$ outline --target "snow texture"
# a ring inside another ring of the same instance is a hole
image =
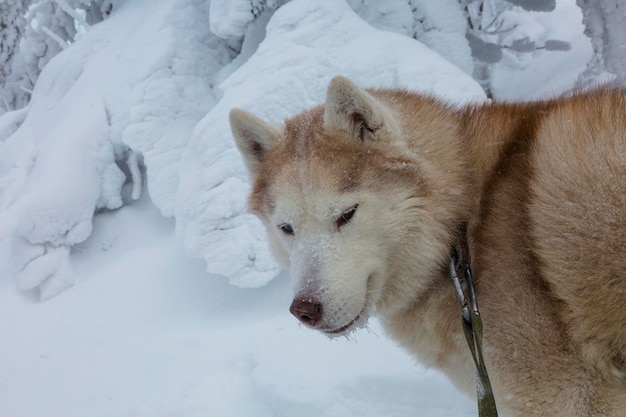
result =
[[[468,74],[472,74],[474,66],[468,41],[466,38],[467,24],[459,2],[455,0],[440,0],[436,1],[422,0],[393,0],[384,2],[373,0],[348,0],[351,7],[367,22],[378,28],[399,33],[418,40],[460,68]]]
[[[135,199],[140,186],[135,153],[141,154],[147,167],[151,196],[165,215],[172,215],[177,181],[177,165],[193,127],[215,102],[211,88],[211,76],[231,59],[227,47],[207,30],[200,30],[208,19],[208,6],[201,1],[181,0],[175,2],[136,0],[125,3],[123,10],[92,29],[49,63],[39,78],[23,123],[0,147],[0,208],[6,211],[0,222],[0,232],[15,232],[11,270],[16,274],[19,287],[25,289],[40,288],[42,300],[51,297],[70,285],[74,281],[69,263],[71,246],[84,241],[90,234],[93,215],[97,211],[117,209],[123,205],[122,188],[126,181],[135,181]],[[15,126],[14,120],[24,116],[22,110],[18,113],[6,113],[0,122],[4,132]],[[129,179],[122,171],[129,170]]]
[[[552,39],[564,40],[572,47],[568,50],[546,52],[541,50],[528,54],[516,54],[506,51],[504,59],[492,66],[491,84],[494,97],[512,100],[525,100],[549,97],[572,88],[585,70],[585,65],[594,56],[590,39],[583,34],[582,12],[572,1],[559,1],[555,10],[551,13],[529,13],[516,10],[507,11],[502,18],[507,20],[505,29],[513,26],[513,30],[507,31],[499,36],[499,41],[505,44],[521,38],[527,38],[541,45]]]
[[[252,5],[250,0],[212,0],[210,8],[209,21],[211,32],[224,39],[233,38],[238,39],[242,39],[245,34],[247,26],[255,19],[255,15],[261,12],[261,8],[252,9]]]
[[[19,48],[8,62],[0,62],[7,77],[0,84],[0,93],[4,110],[8,111],[21,108],[28,102],[31,91],[40,73],[53,57],[66,48],[76,34],[74,19],[61,10],[55,2],[51,1],[32,2],[27,0],[22,2],[22,13],[26,13],[15,23],[19,29],[15,31],[13,35],[19,43]],[[29,7],[30,3],[36,3]]]
[[[26,12],[28,2],[25,0],[0,0],[0,26],[2,30],[0,33],[0,93],[2,92],[2,88],[11,72],[11,67],[19,46],[20,41],[24,31],[26,21],[24,16]],[[7,110],[8,100],[4,99],[0,104],[0,114]]]
[[[626,10],[623,0],[610,0],[596,1],[576,0],[583,13],[583,22],[585,26],[585,33],[591,40],[595,56],[589,62],[586,71],[581,78],[583,83],[591,84],[605,72],[611,73],[613,77],[604,74],[605,78],[616,78],[622,83],[626,78]]]

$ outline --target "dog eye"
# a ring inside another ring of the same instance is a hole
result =
[[[294,234],[294,230],[292,226],[289,224],[285,223],[278,226],[280,230],[284,233],[288,235],[292,235]]]
[[[336,220],[336,224],[338,228],[340,228],[348,223],[352,218],[357,210],[358,204],[356,204],[342,213],[342,215]]]

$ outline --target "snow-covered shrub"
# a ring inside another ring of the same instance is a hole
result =
[[[13,234],[12,254],[9,259],[19,287],[24,290],[38,289],[42,299],[54,296],[74,282],[70,259],[71,248],[88,238],[91,232],[93,215],[100,211],[118,209],[127,199],[138,198],[142,188],[141,162],[145,162],[155,203],[171,214],[177,183],[177,165],[193,127],[215,102],[211,79],[231,58],[227,46],[208,31],[208,3],[196,0],[176,0],[154,8],[149,0],[128,0],[124,13],[114,13],[106,20],[93,26],[47,64],[39,77],[29,106],[18,129],[0,145],[0,238]],[[0,126],[11,126],[15,111],[0,117]],[[160,198],[164,193],[170,201]]]
[[[350,5],[360,17],[375,27],[405,35],[419,41],[440,54],[468,74],[472,74],[474,66],[468,41],[465,37],[467,26],[466,20],[458,0],[392,0],[388,1],[366,0],[347,0]]]
[[[75,9],[83,11],[85,15],[85,20],[89,25],[96,24],[104,20],[107,18],[121,6],[126,0],[65,0],[69,5]]]
[[[67,47],[68,43],[72,41],[76,33],[74,19],[66,13],[53,1],[42,1],[33,5],[25,15],[27,23],[17,54],[11,63],[9,73],[2,91],[3,101],[8,104],[8,110],[14,110],[24,107],[29,101],[31,92],[41,71],[54,56]]]
[[[26,21],[25,16],[30,0],[0,0],[0,35],[0,114],[12,110],[17,106],[21,107],[19,98],[17,96],[23,96],[27,92],[17,90],[15,85],[11,85],[9,80],[12,74],[12,67],[18,51],[20,41],[26,28]]]
[[[556,0],[458,0],[462,3],[468,25],[467,30],[467,36],[471,49],[472,56],[475,60],[474,78],[483,86],[488,95],[491,95],[491,73],[492,65],[500,62],[506,57],[510,66],[522,69],[529,65],[538,51],[561,51],[570,49],[569,43],[558,39],[547,39],[548,30],[540,24],[531,12],[552,12],[556,6]]]
[[[122,4],[123,0],[0,0],[0,24],[7,25],[0,37],[0,100],[2,112],[20,109],[28,104],[35,84],[42,70],[52,58],[71,44],[79,33],[88,29],[89,25],[102,21]]]
[[[576,0],[583,13],[583,22],[585,26],[585,34],[591,39],[594,55],[588,64],[586,71],[581,76],[580,81],[584,84],[590,83],[603,76],[606,71],[623,82],[626,78],[626,3],[622,0]]]
[[[546,30],[533,18],[532,11],[547,12],[555,10],[556,0],[392,0],[383,2],[375,0],[347,0],[351,7],[367,22],[378,28],[399,33],[418,40],[450,61],[479,81],[487,93],[491,95],[491,66],[502,61],[503,57],[508,56],[509,61],[516,61],[517,68],[523,68],[530,62],[537,51],[567,50],[570,46],[567,42],[545,38]]]
[[[248,26],[264,14],[271,13],[290,0],[212,0],[210,8],[210,30],[217,36],[224,39],[231,39],[242,40],[246,35]]]

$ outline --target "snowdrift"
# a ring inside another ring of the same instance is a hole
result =
[[[95,26],[45,67],[35,89],[28,109],[0,117],[0,237],[12,236],[10,268],[22,290],[40,289],[40,298],[48,299],[74,284],[73,247],[90,237],[94,215],[116,209],[137,199],[146,185],[151,199],[164,216],[175,216],[177,232],[189,254],[205,259],[208,272],[228,277],[231,283],[243,287],[263,286],[280,272],[270,257],[261,224],[244,210],[250,182],[230,136],[227,114],[232,107],[242,107],[273,123],[322,101],[328,81],[339,73],[364,86],[401,86],[434,94],[455,103],[485,99],[482,90],[466,73],[409,36],[376,29],[362,20],[345,2],[293,0],[273,13],[268,9],[255,18],[238,2],[213,2],[212,6],[193,0],[162,1],[128,0],[115,15]],[[234,55],[231,37],[245,34],[240,56]]]

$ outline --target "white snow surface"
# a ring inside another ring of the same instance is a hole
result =
[[[110,18],[94,26],[44,67],[28,108],[0,116],[0,396],[0,417],[158,417],[162,416],[263,417],[475,416],[476,403],[460,394],[439,373],[424,369],[386,338],[377,320],[345,340],[333,340],[300,326],[288,312],[292,292],[287,277],[270,258],[263,229],[255,218],[244,213],[249,180],[229,132],[227,113],[233,107],[244,108],[274,124],[323,100],[328,81],[336,74],[346,75],[362,86],[402,86],[434,94],[456,104],[484,99],[481,89],[466,73],[412,38],[368,25],[342,0],[294,0],[274,11],[277,1],[128,0]],[[569,87],[555,75],[565,68],[572,83],[585,66],[589,45],[550,59],[548,55],[513,77],[504,66],[498,67],[498,91],[509,97],[521,96],[530,84],[534,95]],[[245,14],[244,4],[273,6]],[[244,36],[241,54],[235,58],[232,47]],[[568,39],[581,39],[566,29]]]

